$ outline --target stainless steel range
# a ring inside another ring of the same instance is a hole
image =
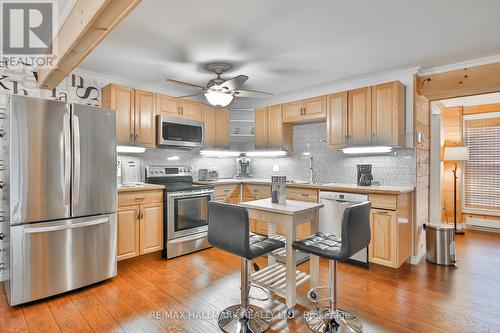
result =
[[[163,257],[168,259],[210,247],[207,237],[208,225],[208,201],[214,200],[214,190],[213,186],[207,185],[199,185],[193,184],[192,171],[191,167],[151,166],[146,167],[146,177],[145,179],[147,183],[165,185],[164,202],[164,240]]]

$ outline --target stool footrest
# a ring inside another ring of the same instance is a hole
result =
[[[270,265],[263,268],[257,272],[251,274],[250,278],[252,282],[259,285],[269,289],[270,290],[281,296],[286,295],[286,268],[283,264],[279,263],[274,264]],[[310,276],[308,274],[298,270],[296,270],[296,286],[298,286],[305,282],[309,280]]]

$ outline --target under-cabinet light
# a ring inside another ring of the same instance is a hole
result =
[[[251,157],[282,157],[287,155],[287,152],[285,151],[279,150],[277,151],[257,151],[245,152],[246,156]]]
[[[388,146],[368,146],[364,147],[353,147],[345,148],[342,150],[344,154],[375,154],[388,153],[392,151],[392,147]]]
[[[241,153],[236,151],[232,151],[214,150],[203,150],[199,153],[204,157],[236,157],[240,155]]]
[[[147,149],[143,147],[129,146],[124,146],[118,145],[116,148],[117,153],[144,153],[146,150]]]

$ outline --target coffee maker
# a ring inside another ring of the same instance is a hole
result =
[[[243,152],[236,160],[237,173],[237,177],[245,178],[247,177],[251,177],[250,170],[250,159]]]
[[[357,166],[357,185],[360,186],[371,186],[372,184],[373,177],[371,172],[372,170],[372,165],[370,164],[360,164],[358,165]]]

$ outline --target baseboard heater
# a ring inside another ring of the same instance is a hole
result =
[[[466,225],[468,229],[473,229],[492,232],[500,233],[500,221],[481,218],[466,218],[465,221],[466,221]]]

